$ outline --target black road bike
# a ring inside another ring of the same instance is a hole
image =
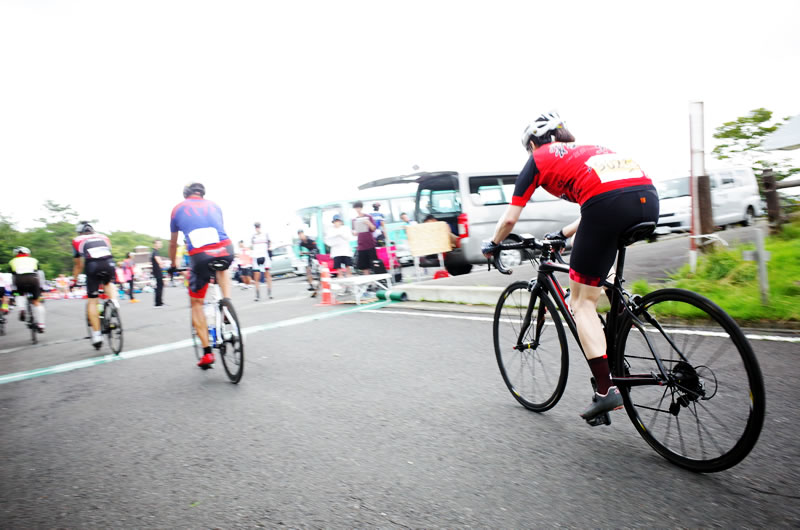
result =
[[[765,417],[765,389],[759,365],[749,342],[733,319],[712,301],[691,291],[673,288],[660,289],[643,296],[632,294],[623,288],[623,269],[626,247],[649,236],[655,228],[654,223],[644,223],[631,227],[619,240],[616,276],[603,284],[611,305],[603,321],[613,382],[621,392],[627,414],[639,433],[655,451],[674,464],[696,472],[716,472],[730,468],[745,458],[757,442]],[[493,332],[495,353],[503,380],[517,401],[532,411],[543,412],[556,405],[565,390],[569,364],[567,339],[562,318],[580,347],[576,324],[568,306],[568,297],[554,273],[568,273],[569,267],[559,254],[566,244],[561,240],[536,240],[533,236],[511,236],[499,246],[498,253],[519,252],[521,258],[539,265],[536,279],[512,283],[502,293],[495,309]],[[591,425],[610,424],[610,417],[606,412],[590,421]],[[511,274],[501,258],[492,261],[501,273]]]
[[[209,343],[211,347],[219,352],[224,369],[230,381],[235,384],[239,383],[243,375],[244,363],[244,336],[236,312],[230,299],[222,298],[219,286],[212,277],[210,298],[212,299],[205,302],[213,316],[210,320],[207,314],[207,324],[209,328]],[[190,319],[191,333],[195,355],[198,361],[204,356],[203,348],[194,326]],[[213,273],[220,273],[226,270],[228,266],[227,262],[214,260],[207,265]]]
[[[120,310],[111,298],[105,298],[99,301],[97,308],[101,334],[105,336],[112,352],[117,355],[121,352],[123,344],[123,328],[121,322]],[[87,314],[86,326],[87,325],[88,338],[92,337],[92,328]],[[93,345],[98,351],[102,346],[102,342]]]

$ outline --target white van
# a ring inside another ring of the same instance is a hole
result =
[[[716,227],[740,223],[745,226],[750,225],[755,217],[762,215],[761,203],[757,181],[751,168],[729,168],[729,169],[708,170],[710,180],[713,221]],[[659,192],[660,206],[659,223],[655,234],[666,234],[672,232],[688,231],[691,227],[691,200],[690,177],[681,177],[654,182]]]
[[[415,199],[414,220],[422,223],[428,214],[449,224],[453,233],[459,236],[459,246],[445,255],[445,267],[450,274],[456,275],[469,273],[473,265],[486,265],[486,259],[480,251],[482,241],[490,239],[494,234],[497,223],[511,201],[518,172],[482,173],[462,173],[454,171],[424,172],[373,181],[358,187],[362,189],[406,182],[418,183]],[[518,233],[529,233],[539,237],[549,232],[555,231],[575,220],[580,214],[579,205],[559,199],[538,187],[523,211],[514,231]]]

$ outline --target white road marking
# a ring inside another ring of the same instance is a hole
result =
[[[476,316],[459,314],[441,313],[437,313],[425,311],[412,311],[390,310],[382,311],[371,309],[364,312],[388,315],[389,314],[394,314],[414,316],[421,316],[433,318],[455,319],[477,321],[493,322],[493,317]],[[744,335],[750,340],[797,343],[800,343],[800,337],[793,337],[774,335],[767,335],[747,333]],[[714,337],[726,337],[727,334],[720,332],[686,329],[669,328],[671,333],[681,335],[694,335]],[[658,333],[656,329],[648,328],[649,332]],[[511,321],[503,319],[506,323]],[[547,325],[553,325],[549,321]]]

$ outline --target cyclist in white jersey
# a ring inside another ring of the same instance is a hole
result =
[[[260,286],[261,274],[264,273],[266,278],[268,298],[272,299],[272,278],[270,272],[271,262],[269,253],[271,242],[267,233],[262,232],[260,222],[255,222],[254,225],[256,231],[251,240],[251,254],[253,262],[253,274],[255,286],[255,299],[257,302],[260,298]]]

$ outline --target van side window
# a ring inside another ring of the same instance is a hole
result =
[[[486,177],[473,177],[469,179],[470,195],[476,205],[506,205],[510,203],[513,196],[516,179],[516,176],[511,176],[499,177],[490,176]],[[531,197],[530,202],[534,202],[555,201],[560,199],[552,195],[542,188],[538,188]]]
[[[735,180],[731,171],[726,171],[720,173],[721,185],[723,187],[731,187],[735,184]]]
[[[515,177],[499,177],[489,176],[487,177],[473,177],[469,179],[470,194],[476,205],[502,205],[509,204],[512,196],[515,181]]]

